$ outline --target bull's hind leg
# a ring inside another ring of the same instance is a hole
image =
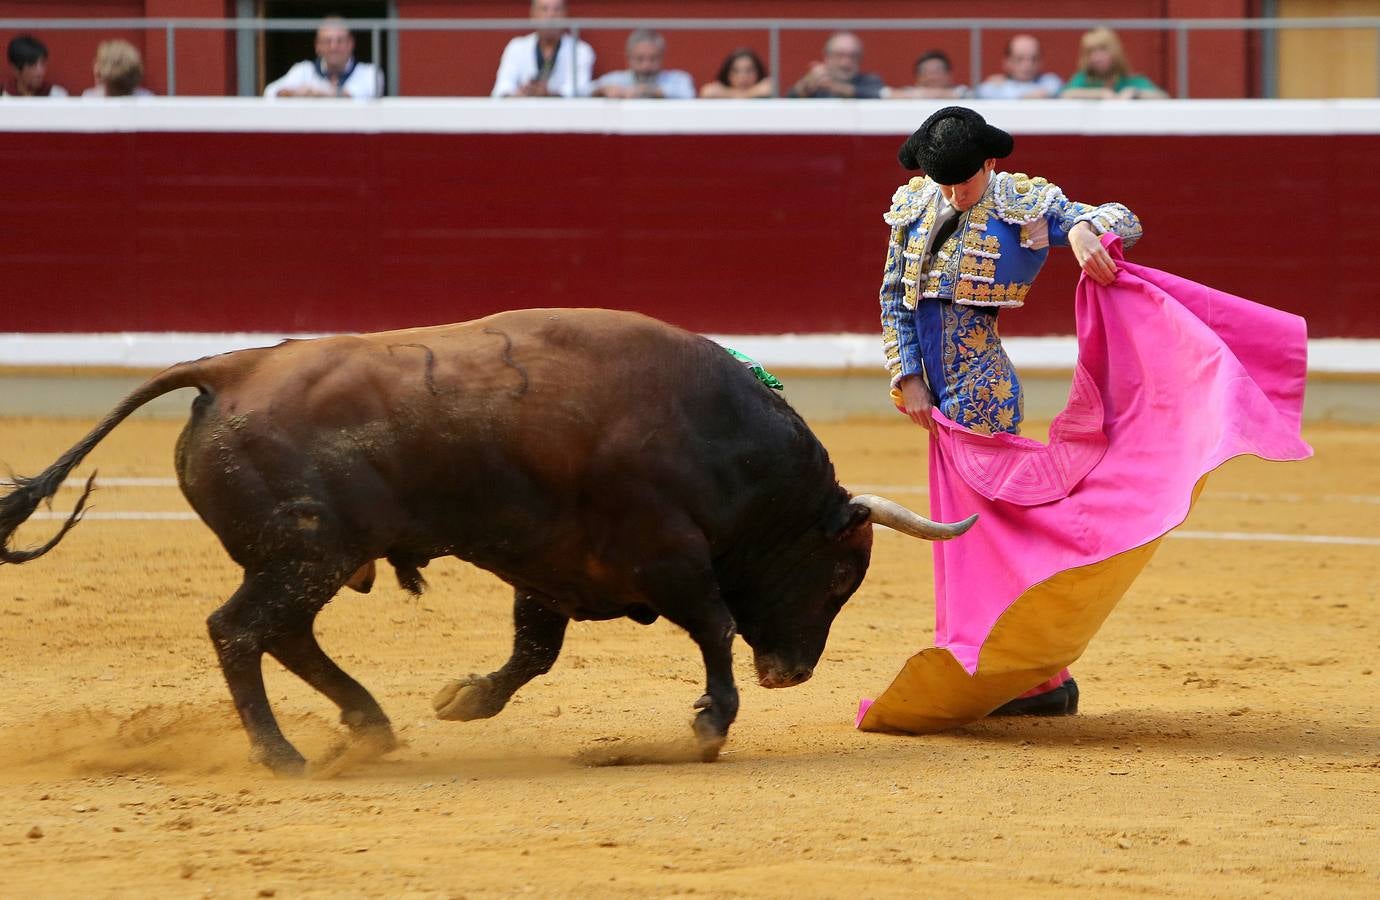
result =
[[[337,771],[346,765],[378,757],[396,748],[397,741],[388,718],[369,692],[335,663],[320,647],[308,621],[305,628],[277,639],[266,648],[284,667],[331,700],[341,711],[341,722],[350,729],[350,742],[335,746],[324,759],[313,762],[314,773],[325,774]]]
[[[300,775],[306,771],[306,761],[282,733],[267,699],[262,672],[262,655],[269,652],[289,670],[336,703],[355,741],[333,752],[327,762],[333,765],[349,750],[349,761],[380,755],[396,745],[387,717],[370,694],[332,661],[317,644],[311,628],[317,613],[340,585],[334,576],[304,577],[300,570],[291,577],[261,571],[249,575],[231,598],[208,618],[208,628],[236,707],[250,739],[252,756],[279,774]]]
[[[512,654],[507,662],[498,670],[486,676],[472,674],[446,684],[433,699],[433,706],[439,719],[466,721],[492,717],[502,710],[515,692],[533,678],[550,671],[559,655],[568,623],[567,617],[551,609],[531,593],[518,588],[515,592],[514,613],[515,634]]]
[[[259,575],[248,575],[230,599],[207,618],[208,630],[237,711],[249,737],[252,757],[279,774],[301,775],[305,768],[305,760],[282,733],[267,698],[262,673],[262,657],[268,645],[283,635],[309,627],[317,605],[295,595],[294,591]]]

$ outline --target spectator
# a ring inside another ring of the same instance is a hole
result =
[[[1060,95],[1065,98],[1086,99],[1136,98],[1161,99],[1169,96],[1144,75],[1130,73],[1130,65],[1117,35],[1108,28],[1095,28],[1085,33],[1080,40],[1079,69],[1070,78]]]
[[[886,99],[947,99],[965,97],[970,92],[966,86],[954,82],[951,60],[943,51],[935,49],[926,52],[917,59],[914,65],[915,81],[913,85],[897,88],[884,87],[881,96]]]
[[[788,96],[800,98],[848,98],[871,99],[880,98],[884,85],[880,77],[874,74],[864,74],[860,72],[863,55],[863,42],[852,32],[837,32],[830,37],[824,47],[824,62],[813,62],[808,71],[788,92]]]
[[[48,51],[45,45],[35,37],[26,34],[17,36],[10,41],[7,48],[7,56],[14,75],[0,86],[0,95],[20,97],[67,97],[68,93],[63,87],[46,82]]]
[[[760,58],[752,49],[740,48],[731,52],[723,62],[715,78],[701,87],[699,94],[701,98],[764,98],[773,96],[774,82],[768,76]]]
[[[507,45],[502,55],[491,97],[544,96],[581,97],[589,95],[595,55],[592,47],[557,28],[538,26],[533,33],[514,38]],[[532,0],[531,17],[535,22],[567,18],[566,0]],[[574,55],[574,72],[570,61]]]
[[[988,77],[975,89],[975,96],[980,99],[1034,99],[1058,97],[1063,80],[1057,74],[1042,71],[1042,48],[1038,39],[1028,34],[1014,35],[1007,43],[1003,57],[1003,72]]]
[[[117,39],[103,42],[98,47],[93,66],[94,86],[83,91],[82,98],[153,96],[152,91],[142,87],[143,65],[139,51],[127,41]]]
[[[268,98],[285,97],[344,97],[362,100],[379,98],[383,93],[383,76],[376,65],[357,61],[353,56],[354,40],[343,18],[331,16],[322,20],[315,37],[316,59],[302,61],[293,65],[284,76],[265,87],[264,96]]]
[[[592,95],[613,98],[651,98],[692,99],[695,95],[694,81],[687,72],[679,70],[666,70],[662,69],[666,39],[655,30],[639,29],[631,33],[626,44],[627,69],[606,73],[594,83]]]

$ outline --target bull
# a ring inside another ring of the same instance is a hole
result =
[[[35,478],[20,478],[0,503],[0,563],[25,563],[48,553],[81,518],[95,475],[54,537],[30,550],[11,547],[14,532],[106,435],[141,405],[176,388],[198,389],[174,455],[178,482],[187,500],[245,574],[236,592],[207,618],[209,634],[255,758],[280,774],[301,774],[308,764],[281,731],[266,696],[261,666],[265,652],[338,706],[355,757],[385,753],[396,745],[390,721],[372,695],[322,651],[312,630],[315,617],[343,586],[369,591],[376,559],[390,562],[403,588],[418,595],[425,585],[420,571],[431,559],[453,555],[495,574],[514,588],[514,641],[510,658],[490,675],[461,678],[443,687],[433,704],[441,719],[473,720],[496,715],[520,687],[555,664],[569,620],[667,619],[686,631],[702,653],[707,682],[691,724],[701,759],[715,760],[740,707],[730,661],[735,633],[753,649],[758,682],[771,689],[796,685],[811,677],[836,614],[860,585],[869,564],[874,522],[926,539],[951,539],[973,523],[938,524],[882,497],[849,495],[838,483],[826,450],[795,411],[715,343],[639,314],[590,309],[512,311],[461,324],[283,343],[173,365],[128,394],[89,434]]]

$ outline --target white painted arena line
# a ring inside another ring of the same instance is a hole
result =
[[[1315,535],[1282,534],[1274,533],[1224,532],[1184,531],[1173,531],[1167,537],[1178,539],[1292,543],[1327,544],[1357,546],[1380,546],[1380,538],[1355,536]]]
[[[1175,539],[1196,540],[1217,540],[1341,545],[1346,546],[1380,546],[1380,538],[1360,536],[1334,535],[1313,535],[1241,532],[1173,531],[1168,536]],[[88,521],[179,521],[198,520],[198,515],[189,511],[106,511],[92,510],[85,513],[82,518]],[[56,521],[65,521],[71,513],[51,511],[40,511],[31,516],[31,520]],[[885,526],[876,526],[883,531],[897,533]]]

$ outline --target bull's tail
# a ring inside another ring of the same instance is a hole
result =
[[[178,364],[158,374],[127,396],[88,434],[39,475],[31,478],[14,477],[14,489],[0,499],[0,563],[23,563],[42,556],[57,545],[71,528],[79,521],[94,484],[95,475],[90,476],[74,509],[55,536],[43,545],[25,550],[13,549],[9,546],[12,535],[34,512],[40,503],[51,499],[73,470],[103,438],[121,422],[145,403],[178,388],[191,387],[208,388],[204,383],[204,360]]]

